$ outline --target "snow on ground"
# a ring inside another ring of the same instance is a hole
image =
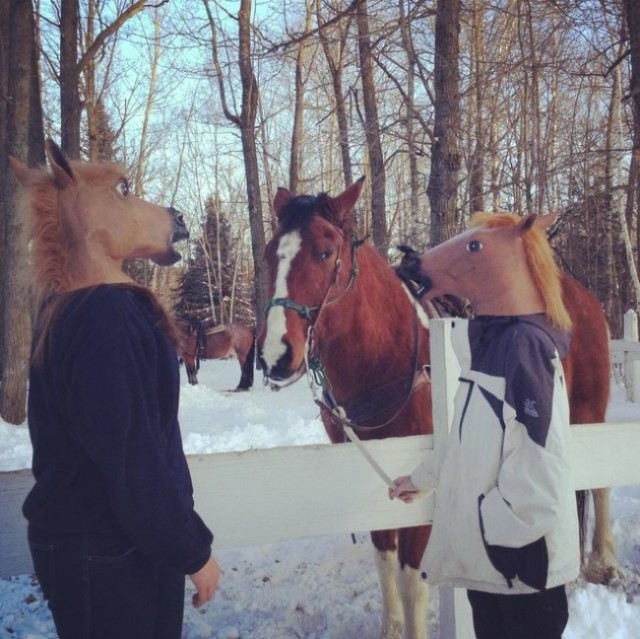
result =
[[[198,611],[190,606],[193,588],[188,581],[183,639],[377,639],[381,602],[372,551],[367,535],[356,535],[356,543],[348,536],[313,538],[255,547],[216,552],[224,574],[214,600]],[[186,453],[205,453],[327,441],[308,387],[304,380],[275,394],[262,386],[259,374],[254,389],[247,393],[230,393],[239,380],[239,366],[234,360],[203,362],[198,386],[189,386],[182,370],[181,423]],[[564,639],[635,639],[640,637],[640,486],[614,488],[612,510],[618,554],[626,578],[607,586],[590,585],[581,580],[569,587],[570,621]],[[0,639],[55,639],[56,634],[48,609],[32,575],[23,575],[0,580]],[[27,430],[0,422],[0,471],[29,467],[31,451]],[[640,420],[640,406],[624,402],[624,392],[614,384],[609,421]],[[438,638],[437,589],[433,589],[429,620],[432,639]]]

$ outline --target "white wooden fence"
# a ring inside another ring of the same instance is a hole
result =
[[[410,526],[431,522],[433,498],[418,500],[409,505],[387,499],[385,485],[353,444],[290,447],[190,456],[189,464],[193,479],[197,510],[216,534],[216,549],[255,545],[298,538]],[[368,442],[369,450],[391,477],[405,474],[426,458],[437,464],[437,452],[447,436],[457,378],[457,366],[449,344],[450,320],[438,320],[431,323],[431,335],[434,435]],[[572,460],[576,489],[639,484],[640,423],[609,423],[572,428]],[[31,571],[25,540],[25,524],[19,509],[32,481],[29,471],[0,474],[0,575],[23,574]],[[466,599],[459,590],[440,589],[440,639],[473,639]]]

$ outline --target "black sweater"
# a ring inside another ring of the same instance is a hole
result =
[[[192,485],[182,446],[178,417],[180,379],[176,352],[159,328],[148,298],[132,286],[103,285],[79,291],[69,297],[54,320],[42,363],[31,365],[28,404],[29,429],[33,446],[33,473],[37,482],[23,504],[23,513],[32,526],[55,532],[123,532],[142,553],[188,575],[200,570],[210,555],[213,536],[193,508]]]

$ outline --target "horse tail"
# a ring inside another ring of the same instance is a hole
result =
[[[241,370],[241,380],[236,390],[248,390],[252,387],[254,380],[255,354],[256,348],[256,334],[255,330],[251,330],[252,339],[250,348],[243,366]]]

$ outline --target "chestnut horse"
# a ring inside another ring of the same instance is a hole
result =
[[[189,383],[193,385],[198,384],[197,375],[201,360],[212,359],[226,359],[234,352],[241,367],[241,376],[236,391],[249,390],[253,384],[254,374],[255,346],[255,336],[254,331],[240,323],[233,323],[211,327],[206,329],[199,323],[192,323],[178,322],[181,329],[181,357],[185,364]]]
[[[595,297],[574,279],[561,272],[556,265],[544,230],[556,219],[554,215],[521,217],[516,215],[478,213],[473,216],[470,229],[420,255],[408,248],[403,248],[406,254],[397,272],[401,277],[416,284],[420,293],[430,298],[447,293],[468,299],[475,313],[482,315],[510,314],[515,300],[520,307],[535,312],[540,307],[558,326],[571,326],[572,337],[570,349],[563,362],[568,391],[571,424],[604,423],[610,386],[609,330],[601,305]],[[592,490],[595,507],[595,526],[586,576],[590,581],[601,583],[619,576],[609,515],[609,489]]]
[[[259,359],[265,376],[275,386],[286,386],[300,378],[308,367],[322,384],[321,416],[331,441],[336,443],[345,441],[342,418],[336,416],[333,409],[340,406],[361,440],[432,433],[431,388],[422,368],[429,362],[429,341],[426,316],[383,257],[372,247],[355,237],[353,209],[362,189],[362,179],[337,196],[295,196],[285,189],[279,188],[273,204],[279,225],[265,251],[269,274],[271,298],[264,329],[259,339]],[[417,571],[431,528],[421,527],[371,532],[383,595],[382,637],[389,639],[424,639],[427,635],[427,589]]]
[[[128,180],[121,166],[111,163],[92,163],[69,161],[53,141],[47,140],[46,150],[52,174],[43,169],[31,169],[15,158],[10,158],[12,168],[23,188],[18,205],[21,218],[25,220],[26,240],[31,243],[28,253],[32,262],[35,300],[39,305],[46,300],[52,300],[48,306],[50,318],[65,297],[58,294],[102,284],[130,284],[147,296],[169,331],[172,324],[151,292],[136,285],[122,269],[123,261],[130,258],[149,258],[159,265],[172,265],[182,257],[173,247],[175,242],[189,237],[182,215],[172,207],[165,208],[142,200],[131,193]]]

